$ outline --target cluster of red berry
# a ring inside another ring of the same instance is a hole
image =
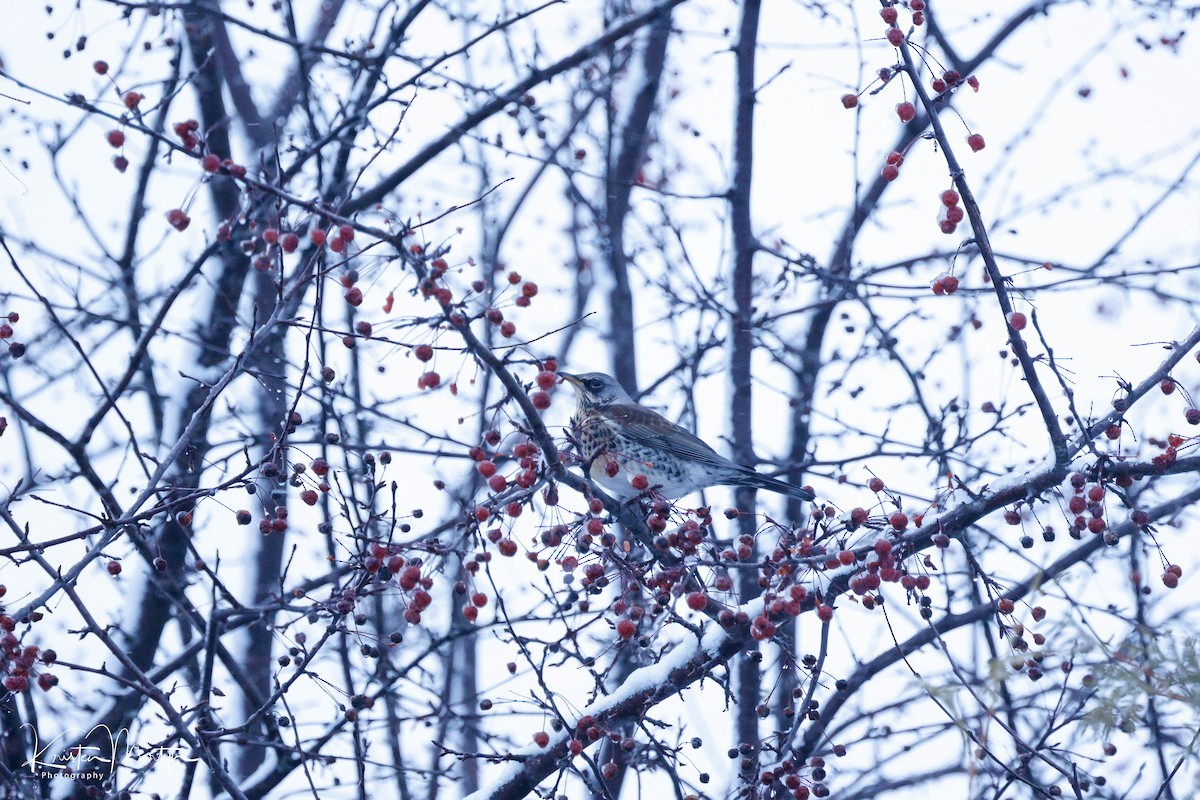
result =
[[[57,659],[57,653],[51,649],[42,649],[34,645],[22,645],[14,632],[18,621],[5,612],[4,606],[0,605],[0,674],[4,674],[3,683],[4,688],[14,693],[27,691],[30,687],[30,679],[36,676],[37,685],[44,691],[48,691],[60,682],[56,676],[37,666],[48,667],[54,664]],[[37,622],[42,618],[41,612],[34,612],[30,621]],[[0,583],[0,599],[6,594],[6,586]]]
[[[16,312],[11,312],[0,318],[0,341],[7,342],[9,355],[16,360],[24,356],[26,351],[26,345],[12,339],[16,332],[12,326],[19,322],[21,316]],[[0,416],[0,434],[2,434],[7,426],[7,420]]]

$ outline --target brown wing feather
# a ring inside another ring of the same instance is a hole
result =
[[[752,468],[738,464],[722,456],[707,444],[686,430],[653,411],[634,404],[613,404],[606,407],[605,414],[625,425],[621,434],[639,444],[669,453],[688,460],[727,470],[728,474],[725,479],[740,484],[754,486],[811,501],[815,496],[805,488],[792,486],[782,481],[762,475]]]
[[[684,459],[737,470],[737,465],[721,455],[699,438],[655,412],[635,404],[611,404],[605,408],[605,413],[625,425],[622,435],[648,447],[660,450]]]

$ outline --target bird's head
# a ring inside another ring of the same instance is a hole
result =
[[[574,374],[560,371],[557,375],[575,388],[581,406],[586,407],[608,405],[615,402],[632,403],[630,397],[617,381],[611,376],[597,372]]]

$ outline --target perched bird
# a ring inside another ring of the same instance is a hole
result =
[[[591,481],[622,501],[635,497],[648,487],[671,501],[697,490],[716,485],[746,486],[767,490],[811,501],[815,496],[811,491],[759,474],[751,467],[738,464],[719,454],[699,438],[655,412],[634,402],[613,377],[601,373],[573,374],[559,371],[558,375],[575,389],[578,404],[570,426]],[[645,476],[648,485],[638,487],[637,475]]]

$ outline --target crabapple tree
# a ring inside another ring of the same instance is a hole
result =
[[[1196,9],[1172,2],[741,1],[191,0],[50,2],[9,11],[22,36],[5,43],[0,280],[0,779],[5,797],[631,797],[655,791],[681,798],[951,797],[1189,797],[1199,781],[1194,537],[1200,500],[1200,315],[1196,314],[1200,140],[1193,116]],[[739,486],[668,499],[641,473],[622,503],[585,478],[571,422],[576,403],[558,371],[611,373],[632,396],[744,464],[817,493],[812,504]]]

